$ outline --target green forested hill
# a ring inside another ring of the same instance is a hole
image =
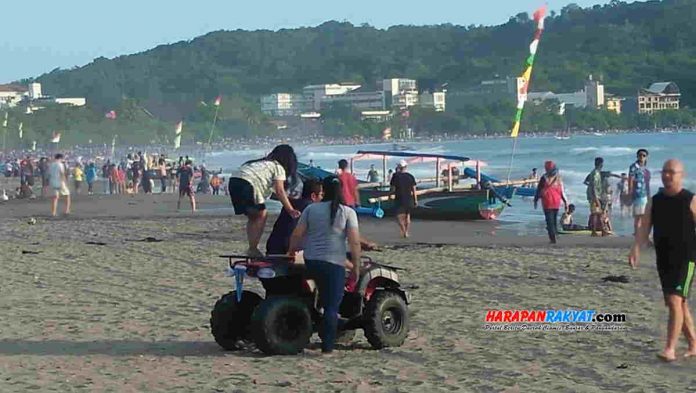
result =
[[[297,90],[306,84],[348,81],[370,84],[384,77],[429,78],[448,83],[451,89],[466,87],[497,75],[517,75],[520,71],[534,25],[527,14],[519,14],[501,26],[485,27],[443,25],[431,26],[397,26],[384,30],[347,23],[327,22],[317,27],[271,31],[218,31],[189,41],[158,47],[148,51],[111,60],[101,58],[83,67],[70,70],[57,70],[37,78],[55,95],[75,96],[84,95],[93,103],[106,108],[117,104],[123,97],[178,106],[211,99],[219,93],[254,97],[276,91]],[[627,95],[655,80],[675,80],[684,91],[684,101],[692,105],[696,101],[696,0],[665,0],[630,3],[614,1],[607,5],[584,9],[571,5],[548,19],[535,73],[533,89],[578,90],[588,74],[602,76],[609,91]]]
[[[429,26],[396,26],[384,29],[331,21],[316,27],[267,31],[218,31],[184,42],[160,46],[146,52],[110,59],[100,58],[85,66],[67,70],[55,70],[37,78],[44,86],[44,91],[56,96],[85,96],[94,112],[126,107],[138,114],[138,107],[146,108],[158,120],[165,121],[158,132],[167,134],[172,122],[184,117],[203,136],[212,116],[211,108],[200,103],[209,103],[219,94],[226,96],[218,127],[222,134],[256,133],[272,129],[259,110],[259,95],[283,91],[298,91],[307,83],[356,82],[371,86],[378,80],[388,77],[424,78],[448,84],[451,93],[477,85],[484,79],[519,75],[535,27],[528,14],[523,13],[510,18],[506,24],[491,27],[443,25]],[[531,90],[575,91],[581,89],[589,73],[604,80],[607,92],[622,95],[635,95],[638,89],[656,81],[674,80],[683,91],[682,106],[696,107],[696,0],[665,0],[629,3],[614,1],[607,5],[583,9],[573,4],[548,17],[536,64]],[[509,127],[514,102],[457,103],[454,94],[445,115],[426,114],[413,120],[423,128],[463,132],[502,131]],[[551,130],[571,126],[600,128],[659,124],[651,120],[628,120],[590,114],[575,114],[573,119],[565,119],[538,108],[530,108],[523,130]],[[669,117],[668,123],[689,124],[696,121],[692,114]],[[361,127],[354,125],[346,128],[345,133],[354,133]],[[37,128],[49,128],[50,118],[45,125],[35,124]],[[152,124],[141,122],[142,128],[151,128]]]

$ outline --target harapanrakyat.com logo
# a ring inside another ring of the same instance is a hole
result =
[[[483,329],[493,331],[621,331],[626,330],[626,315],[622,313],[600,313],[595,310],[576,310],[572,309],[556,310],[487,310],[484,319]]]

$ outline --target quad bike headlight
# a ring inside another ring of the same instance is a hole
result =
[[[277,275],[276,274],[274,270],[269,268],[260,268],[257,273],[257,277],[267,279],[273,278]]]

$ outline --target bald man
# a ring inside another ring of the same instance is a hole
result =
[[[657,267],[666,305],[669,311],[667,342],[663,351],[657,355],[663,360],[670,362],[676,360],[676,348],[681,331],[688,342],[688,349],[684,357],[696,356],[696,332],[687,301],[693,280],[696,256],[696,200],[693,193],[683,188],[684,166],[679,160],[668,160],[664,165],[662,171],[662,181],[664,186],[647,204],[643,223],[636,234],[636,238],[629,257],[629,264],[637,269],[641,247],[648,243],[649,234],[652,227],[657,260]]]

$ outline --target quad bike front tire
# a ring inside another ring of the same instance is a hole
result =
[[[252,316],[251,328],[255,345],[264,353],[270,355],[294,355],[302,352],[308,344],[313,331],[313,324],[308,305],[299,298],[286,296],[279,296],[266,299],[257,307]]]
[[[382,290],[374,293],[372,297],[366,306],[364,314],[364,324],[363,326],[366,338],[374,349],[381,349],[387,347],[397,347],[403,344],[408,334],[409,330],[410,321],[408,308],[402,296],[396,292]]]
[[[263,299],[258,294],[248,291],[243,291],[242,296],[242,300],[238,303],[236,297],[236,292],[231,292],[222,296],[216,303],[211,313],[210,325],[212,334],[218,344],[226,350],[233,350],[238,349],[237,342],[240,340],[249,338],[251,318],[253,312]]]

